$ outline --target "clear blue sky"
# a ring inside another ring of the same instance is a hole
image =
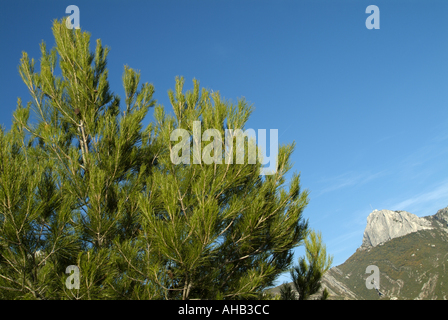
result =
[[[73,4],[79,6],[81,28],[92,33],[92,43],[98,38],[111,49],[108,60],[109,78],[113,91],[124,97],[121,80],[124,64],[141,71],[141,81],[154,83],[158,102],[169,108],[167,90],[174,87],[175,76],[180,75],[186,78],[186,89],[191,89],[193,77],[200,80],[201,86],[220,92],[225,98],[234,100],[243,96],[256,107],[247,127],[255,129],[279,129],[279,144],[296,141],[297,147],[293,156],[294,170],[301,173],[303,187],[310,190],[310,203],[304,212],[312,228],[321,231],[329,253],[334,255],[334,266],[343,263],[361,244],[367,216],[374,209],[406,210],[419,216],[435,214],[438,209],[448,206],[448,26],[447,21],[448,1],[363,1],[266,1],[256,0],[220,1],[204,0],[160,1],[19,1],[3,2],[0,11],[0,94],[1,98],[0,123],[9,129],[18,96],[26,103],[31,98],[16,69],[23,50],[38,61],[40,57],[39,44],[43,39],[50,49],[54,44],[51,28],[52,20],[65,16],[65,8]],[[372,3],[380,8],[380,30],[368,30],[364,24],[368,16],[364,11]],[[303,249],[297,249],[295,260],[303,253]],[[287,275],[278,282],[290,279]]]

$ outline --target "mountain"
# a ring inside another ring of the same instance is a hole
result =
[[[406,211],[375,210],[367,217],[367,226],[365,229],[361,248],[365,249],[370,247],[374,247],[391,239],[404,236],[415,231],[432,229],[430,221],[424,218],[420,218]]]
[[[375,210],[369,214],[361,245],[352,256],[339,266],[331,268],[324,276],[322,282],[322,289],[326,287],[330,294],[330,299],[345,300],[377,300],[381,299],[404,300],[420,300],[425,299],[448,300],[448,207],[440,210],[434,215],[420,218],[406,211]],[[372,273],[366,273],[367,267],[373,265],[379,268],[379,290],[381,297],[375,289],[367,289],[366,280]],[[274,294],[279,292],[280,286],[269,290]]]

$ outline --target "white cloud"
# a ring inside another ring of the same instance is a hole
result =
[[[448,206],[448,179],[434,186],[432,191],[427,192],[418,194],[405,200],[399,202],[391,206],[391,210],[405,210],[411,213],[417,214],[417,212],[423,210],[426,214],[435,214],[435,212],[432,213],[427,210],[436,210]]]
[[[366,183],[372,180],[377,178],[385,173],[385,169],[383,171],[375,173],[361,173],[347,172],[336,177],[328,179],[327,187],[322,190],[318,195],[319,196],[325,193],[330,192],[346,187],[357,185],[361,185]]]
[[[361,245],[362,236],[364,231],[363,229],[359,229],[348,233],[344,234],[333,239],[328,242],[327,246],[328,248],[335,247],[342,243],[346,242],[356,236],[357,237],[359,238],[359,242]]]

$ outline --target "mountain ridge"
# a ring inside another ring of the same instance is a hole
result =
[[[331,268],[323,275],[321,291],[314,296],[317,297],[325,287],[329,291],[330,299],[339,300],[376,300],[380,299],[395,300],[421,300],[425,299],[448,300],[448,207],[439,210],[433,215],[420,218],[406,211],[375,210],[370,214],[373,218],[380,215],[377,227],[374,219],[367,223],[365,233],[369,226],[369,237],[383,240],[374,243],[365,241],[363,236],[363,244],[342,264]],[[365,271],[370,264],[378,267],[380,279],[379,288],[381,297],[376,290],[366,288],[366,279],[371,275]],[[274,294],[279,294],[281,285],[269,291]],[[395,217],[397,221],[389,221]],[[375,231],[381,233],[375,235]],[[402,220],[397,218],[401,216]]]
[[[381,243],[388,241],[394,238],[403,236],[416,231],[427,229],[432,229],[431,222],[425,217],[421,218],[409,212],[400,210],[398,211],[393,211],[384,209],[382,210],[374,210],[367,216],[367,225],[364,231],[361,248],[365,249],[376,246]]]

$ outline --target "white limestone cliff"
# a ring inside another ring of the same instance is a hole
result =
[[[378,245],[394,238],[400,237],[419,230],[428,229],[432,229],[431,222],[427,219],[418,217],[415,215],[405,211],[375,210],[367,216],[367,225],[364,232],[362,245],[361,248],[364,249]]]

